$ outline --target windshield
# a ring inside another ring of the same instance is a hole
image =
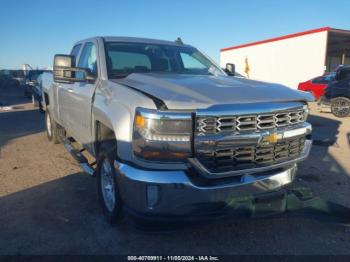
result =
[[[113,42],[106,42],[106,54],[108,74],[109,78],[120,78],[125,77],[132,73],[171,73],[182,74],[205,75],[225,75],[221,69],[195,48],[187,46],[181,46],[157,44],[137,43]]]
[[[335,79],[336,73],[334,72],[332,72],[324,76],[324,79],[329,82],[329,81],[333,81]]]

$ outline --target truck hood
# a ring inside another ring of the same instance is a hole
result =
[[[168,109],[196,109],[207,108],[214,105],[225,104],[259,103],[268,102],[313,101],[312,96],[307,93],[289,88],[283,85],[225,76],[184,75],[174,74],[149,74],[134,73],[125,78],[111,81],[121,84],[126,85],[157,98],[163,101]]]

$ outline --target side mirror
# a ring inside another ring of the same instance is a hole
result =
[[[74,56],[70,55],[64,55],[58,54],[60,55],[55,55],[54,60],[53,71],[54,81],[58,83],[70,83],[75,82],[94,81],[95,79],[90,70],[85,68],[81,68],[75,67],[74,58]],[[83,73],[83,77],[76,78],[77,75],[76,72],[81,72]]]
[[[54,56],[54,60],[53,71],[54,81],[60,83],[67,83],[71,82],[75,75],[70,69],[74,68],[74,57],[70,55],[63,55],[59,54]]]
[[[230,76],[234,76],[235,74],[235,64],[229,63],[226,64],[225,72]]]

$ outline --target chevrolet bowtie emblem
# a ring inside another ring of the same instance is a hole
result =
[[[273,133],[267,136],[263,137],[262,142],[265,143],[277,143],[279,139],[283,138],[281,137],[282,136],[277,134],[277,133]]]

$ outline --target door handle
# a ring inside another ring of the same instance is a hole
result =
[[[74,91],[72,88],[67,88],[67,91],[71,93],[75,92]]]

